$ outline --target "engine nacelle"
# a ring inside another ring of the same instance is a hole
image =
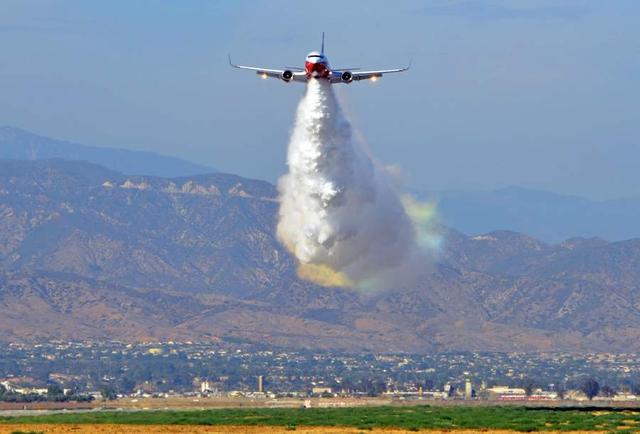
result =
[[[293,72],[289,70],[284,70],[281,75],[281,79],[286,82],[290,82],[293,78]]]
[[[345,71],[341,74],[341,78],[343,82],[347,83],[351,83],[353,80],[353,74],[349,71]]]

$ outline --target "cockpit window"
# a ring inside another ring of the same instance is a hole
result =
[[[307,57],[312,58],[319,58],[323,56],[319,55],[310,55]]]

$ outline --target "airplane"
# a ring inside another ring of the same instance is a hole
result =
[[[376,81],[385,74],[407,71],[411,65],[411,61],[407,67],[394,69],[378,70],[362,70],[359,68],[342,68],[332,69],[324,52],[324,32],[322,32],[322,40],[321,51],[312,51],[306,57],[304,68],[288,67],[285,69],[273,69],[233,64],[229,55],[229,64],[235,68],[255,71],[262,79],[271,78],[277,78],[288,83],[292,81],[297,82],[306,82],[313,78],[318,79],[325,79],[332,83],[344,83],[349,84],[354,81],[367,80]]]

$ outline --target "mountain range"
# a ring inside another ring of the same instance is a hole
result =
[[[640,196],[620,199],[597,201],[584,198],[528,189],[519,187],[509,187],[493,191],[443,191],[419,194],[422,199],[437,202],[439,215],[450,226],[469,234],[478,234],[497,229],[507,229],[525,233],[548,242],[557,243],[571,237],[580,236],[598,236],[614,241],[640,237]]]
[[[434,260],[426,262],[418,284],[377,293],[363,293],[343,288],[323,288],[297,278],[295,261],[274,238],[278,203],[273,184],[220,173],[169,178],[126,174],[82,161],[45,160],[39,161],[0,160],[0,341],[36,341],[46,339],[78,339],[235,341],[239,340],[293,348],[337,349],[351,351],[398,351],[419,352],[452,350],[497,351],[639,351],[640,338],[640,239],[611,242],[601,238],[573,238],[550,244],[511,230],[470,235],[442,226],[443,247]]]
[[[599,236],[612,241],[619,241],[640,236],[640,197],[599,201],[518,187],[510,187],[493,191],[445,191],[417,192],[417,196],[424,200],[436,203],[439,216],[444,224],[468,234],[480,234],[496,230],[508,230],[525,233],[549,243],[558,243],[568,238],[579,236],[588,237]],[[216,172],[212,168],[180,159],[147,152],[81,145],[42,136],[18,128],[5,126],[0,128],[0,158],[24,160],[61,159],[91,162],[128,175],[143,175],[163,177],[189,176]]]
[[[150,152],[90,146],[49,138],[19,128],[7,126],[0,126],[0,158],[26,160],[56,159],[77,160],[95,163],[126,174],[136,174],[156,176],[186,176],[214,172],[215,169],[178,158],[165,156]]]

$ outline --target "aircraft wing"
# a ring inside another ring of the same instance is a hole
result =
[[[351,73],[354,81],[370,79],[374,80],[381,77],[386,74],[402,72],[409,70],[411,66],[411,61],[406,67],[402,68],[389,69],[379,70],[360,70],[359,68],[347,69],[334,70],[334,75],[331,81],[334,82],[338,82],[342,81],[341,77],[342,73],[347,71]]]
[[[229,63],[232,67],[246,70],[255,71],[259,75],[264,78],[273,78],[282,79],[282,74],[288,70],[292,72],[292,76],[291,81],[307,81],[306,73],[298,68],[296,70],[292,71],[289,69],[273,69],[250,66],[239,65],[232,63],[230,56],[229,58]]]

